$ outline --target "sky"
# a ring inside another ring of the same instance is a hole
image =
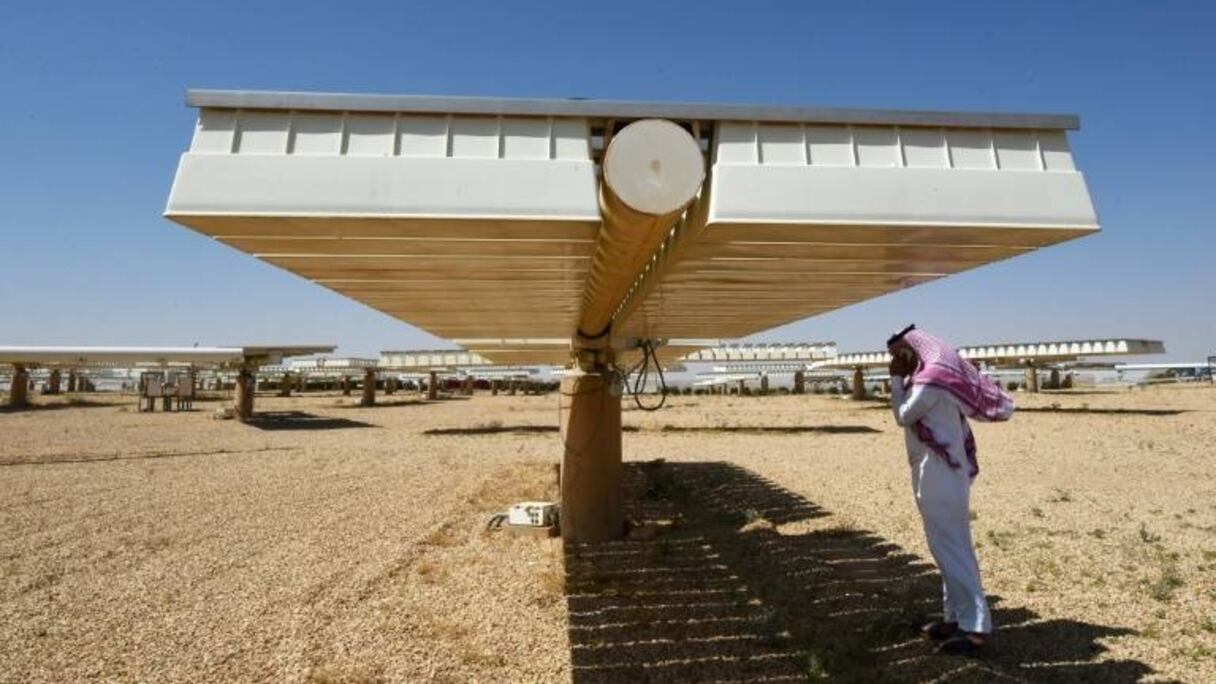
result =
[[[186,88],[210,88],[533,97],[569,97],[853,107],[1076,113],[1083,124],[1070,140],[1103,224],[1101,233],[764,332],[752,341],[836,341],[842,351],[878,349],[890,333],[911,322],[961,344],[1118,336],[1163,339],[1170,353],[1152,360],[1196,361],[1216,352],[1216,249],[1209,203],[1216,192],[1216,2],[993,2],[531,2],[16,2],[0,0],[0,344],[234,344],[264,342],[336,342],[342,355],[374,355],[380,350],[449,346],[440,339],[182,228],[161,217],[179,157],[188,146],[197,113],[183,104]]]

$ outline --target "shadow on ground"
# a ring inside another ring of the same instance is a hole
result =
[[[353,401],[350,403],[343,403],[335,405],[334,408],[347,409],[365,409],[363,410],[388,408],[417,407],[438,404],[439,400],[416,399],[396,400],[378,400],[373,405],[367,406],[360,404],[358,400]]]
[[[788,426],[686,426],[664,425],[660,431],[665,432],[725,433],[740,433],[763,434],[767,433],[784,434],[818,433],[831,434],[861,434],[878,433],[882,431],[869,426],[859,425]]]
[[[441,435],[483,435],[508,433],[527,434],[534,434],[555,433],[559,432],[558,426],[552,425],[481,425],[472,427],[438,428],[424,430],[421,434],[434,436]]]
[[[939,607],[940,580],[930,565],[868,531],[821,528],[828,511],[732,463],[651,463],[626,466],[630,516],[648,530],[647,523],[676,521],[668,532],[654,538],[566,546],[566,583],[573,682],[703,681],[730,682],[803,681],[983,681],[1134,682],[1153,671],[1139,661],[1095,661],[1106,649],[1097,640],[1133,633],[1129,630],[1070,620],[1043,620],[1026,609],[1004,607],[994,598],[994,616],[1001,632],[991,651],[982,660],[939,656],[913,630]],[[753,531],[740,531],[750,520]]]
[[[300,411],[271,411],[258,413],[250,420],[246,424],[259,429],[271,431],[278,430],[329,430],[359,428],[372,428],[377,426],[364,422],[342,418],[320,416]]]
[[[69,399],[62,401],[55,401],[51,403],[38,403],[34,400],[24,406],[14,407],[6,404],[0,405],[0,413],[18,413],[32,411],[51,411],[84,408],[98,408],[122,406],[129,402],[123,401],[101,401],[89,399]],[[134,400],[130,403],[134,409]]]
[[[799,426],[687,426],[664,425],[658,428],[631,426],[622,426],[622,432],[705,433],[792,434],[812,433],[839,434],[857,434],[878,433],[882,431],[868,426],[851,425]],[[511,433],[526,434],[559,433],[558,425],[504,425],[488,424],[469,427],[435,428],[423,431],[423,435],[481,435]]]
[[[1165,409],[1131,409],[1109,408],[1067,407],[1058,407],[1048,406],[1046,407],[1018,407],[1015,412],[1079,414],[1094,415],[1132,415],[1155,416],[1173,416],[1187,413],[1189,410]]]

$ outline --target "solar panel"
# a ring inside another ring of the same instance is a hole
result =
[[[1065,132],[1078,124],[1069,116],[881,111],[607,102],[195,91],[188,98],[201,109],[193,141],[180,163],[165,215],[179,223],[436,335],[451,339],[569,339],[594,322],[610,321],[613,337],[654,339],[739,337],[1096,231],[1099,227],[1083,178],[1073,163]],[[569,359],[569,343],[497,345],[474,350],[496,363],[563,363]],[[613,174],[613,150],[629,150],[628,137],[651,141],[618,159],[654,153],[650,167]],[[622,206],[653,219],[624,242],[612,216]],[[654,196],[679,196],[682,183],[692,205],[651,203]],[[700,170],[688,155],[706,160]]]

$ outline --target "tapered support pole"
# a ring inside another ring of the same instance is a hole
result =
[[[377,378],[375,369],[370,368],[365,370],[362,388],[362,394],[360,402],[360,406],[374,406],[376,401],[375,397]]]
[[[241,422],[247,422],[252,419],[254,409],[255,377],[249,369],[241,369],[236,378],[235,389],[235,407],[236,419]]]
[[[427,400],[436,400],[438,397],[438,375],[436,371],[430,371],[427,389]]]
[[[59,369],[52,369],[49,375],[48,382],[48,388],[46,393],[52,395],[56,395],[60,393],[61,389],[61,373]]]
[[[855,367],[853,375],[852,392],[852,399],[857,400],[864,400],[866,396],[864,381],[864,373],[862,367]]]
[[[614,374],[603,372],[568,376],[561,380],[560,415],[561,433],[565,447],[561,471],[561,530],[564,538],[571,541],[590,542],[617,539],[624,535],[624,522],[622,498],[621,393]]]
[[[28,402],[28,395],[29,377],[28,372],[24,366],[20,365],[14,365],[10,383],[9,400],[9,406],[16,408],[25,407]]]
[[[794,373],[793,388],[793,394],[805,394],[805,375],[803,371],[797,371]]]

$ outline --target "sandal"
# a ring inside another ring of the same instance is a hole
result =
[[[958,631],[958,622],[949,622],[933,621],[919,628],[920,633],[925,637],[933,641],[945,641],[956,635]]]
[[[942,642],[937,650],[939,654],[973,656],[984,650],[987,645],[987,635],[969,632],[960,632],[960,633]]]

